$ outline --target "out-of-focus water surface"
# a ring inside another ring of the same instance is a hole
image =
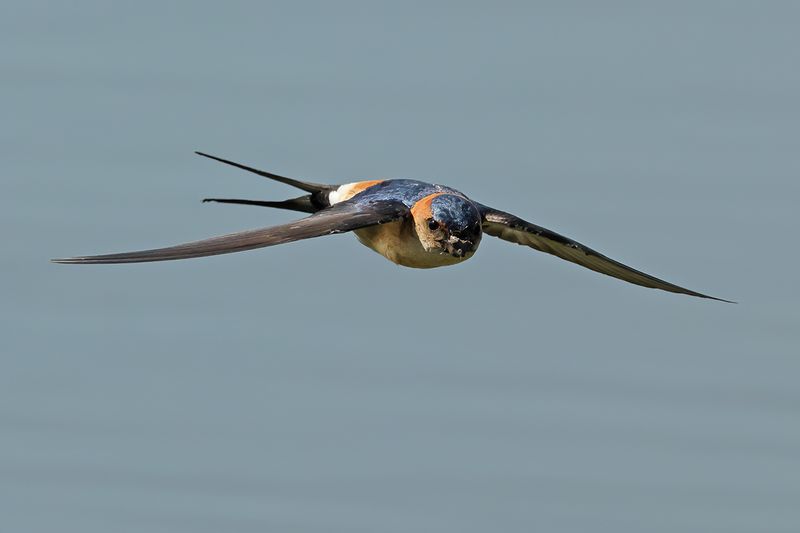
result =
[[[456,3],[22,2],[4,2],[0,22],[3,271],[0,310],[0,530],[20,532],[77,531],[530,532],[798,531],[800,527],[800,311],[797,304],[800,88],[798,5],[792,2],[548,3]],[[486,203],[555,229],[657,276],[742,303],[735,306],[637,288],[531,251],[485,238],[477,257],[454,268],[418,272],[393,266],[346,235],[190,262],[92,267],[49,265],[50,257],[152,247],[286,221],[293,214],[247,207],[200,205],[206,195],[283,199],[296,191],[192,155],[197,148],[287,175],[332,183],[379,177],[413,177],[447,183]]]

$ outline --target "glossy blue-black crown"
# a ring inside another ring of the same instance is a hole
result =
[[[452,233],[458,234],[467,233],[471,233],[476,230],[480,230],[480,213],[474,204],[466,198],[451,194],[443,194],[434,198],[431,202],[431,212],[435,220],[441,223]]]

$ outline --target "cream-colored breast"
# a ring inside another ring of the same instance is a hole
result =
[[[396,264],[413,268],[433,268],[452,265],[463,261],[469,257],[456,257],[434,251],[425,251],[415,231],[413,221],[409,220],[404,220],[357,230],[354,232],[361,243],[377,252]]]

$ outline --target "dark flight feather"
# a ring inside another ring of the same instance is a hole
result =
[[[485,233],[502,239],[506,241],[528,246],[539,251],[545,252],[603,274],[631,283],[645,287],[731,303],[735,302],[710,296],[678,286],[622,264],[584,245],[552,231],[529,222],[508,213],[490,208],[479,204],[483,219],[483,229]]]
[[[286,224],[265,228],[245,231],[169,247],[147,250],[104,255],[77,257],[51,260],[56,263],[79,264],[97,264],[130,263],[174,260],[207,256],[237,252],[275,245],[332,234],[351,231],[365,227],[389,222],[400,219],[408,215],[408,208],[400,202],[385,201],[366,203],[344,202],[318,212],[308,217]]]
[[[273,180],[295,187],[310,193],[320,193],[335,190],[338,186],[328,185],[302,181],[282,176],[276,174],[261,170],[228,160],[198,151],[195,151],[196,154],[216,161],[242,169]]]
[[[296,198],[283,201],[267,201],[243,199],[219,198],[206,198],[202,200],[205,203],[209,202],[267,207],[283,209],[311,213],[319,211],[322,207],[315,205],[312,199],[312,195],[306,195]]]

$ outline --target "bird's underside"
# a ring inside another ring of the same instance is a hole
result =
[[[307,217],[286,224],[236,233],[163,248],[113,254],[54,259],[56,263],[79,264],[133,263],[184,259],[238,252],[343,232],[355,232],[361,242],[392,261],[405,266],[427,268],[450,265],[466,260],[477,248],[482,233],[548,253],[603,274],[645,287],[676,293],[729,302],[675,285],[620,263],[575,241],[515,216],[477,203],[451,188],[413,180],[376,180],[337,185],[318,184],[287,178],[203,153],[196,152],[201,155],[301,189],[308,194],[285,201],[271,201],[213,198],[204,201],[280,208],[309,213]]]

